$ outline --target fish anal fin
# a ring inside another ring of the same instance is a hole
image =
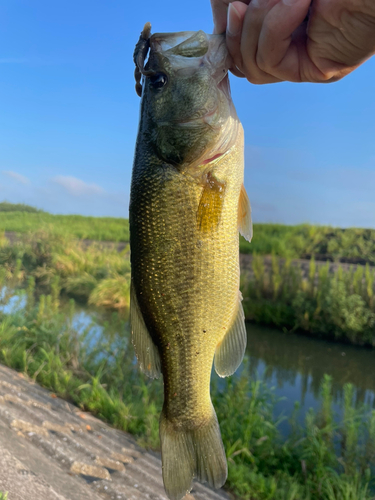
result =
[[[208,173],[206,177],[206,181],[202,192],[197,214],[197,222],[199,230],[204,233],[215,231],[219,225],[224,201],[225,189],[225,184],[217,180],[212,174]]]
[[[221,377],[226,377],[232,375],[237,370],[243,359],[246,347],[247,338],[243,308],[241,303],[241,299],[238,300],[238,311],[231,326],[224,336],[223,340],[221,342],[216,348],[214,361],[216,373]]]
[[[244,185],[242,184],[240,193],[238,211],[238,226],[240,234],[248,241],[250,242],[252,238],[253,232],[251,214],[251,208],[249,199],[245,189]]]
[[[132,285],[130,293],[130,322],[132,334],[132,341],[140,368],[149,378],[158,378],[161,372],[160,363],[160,356],[157,348],[153,342],[145,324],[137,299],[133,283]]]

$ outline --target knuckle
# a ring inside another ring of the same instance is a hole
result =
[[[268,73],[271,68],[270,67],[267,61],[261,54],[257,53],[256,58],[256,63],[258,68],[262,71]]]
[[[256,85],[260,85],[268,82],[267,81],[267,80],[262,77],[258,75],[247,75],[246,77],[249,82]]]

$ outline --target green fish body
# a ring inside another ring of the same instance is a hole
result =
[[[149,41],[151,50],[148,64],[140,69],[144,71],[140,122],[133,170],[129,213],[132,275],[131,298],[131,322],[133,343],[141,369],[151,377],[158,377],[161,371],[164,381],[164,404],[160,421],[160,432],[165,490],[171,500],[178,500],[190,491],[193,477],[218,489],[224,484],[227,474],[227,464],[217,419],[210,397],[210,378],[213,361],[219,376],[230,376],[241,363],[246,345],[246,333],[239,289],[239,255],[238,230],[251,240],[250,206],[243,185],[243,132],[230,98],[227,73],[229,64],[224,37],[197,32],[153,35]]]

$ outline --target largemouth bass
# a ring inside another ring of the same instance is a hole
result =
[[[142,96],[139,127],[132,178],[129,216],[132,272],[131,295],[131,317],[132,339],[140,367],[150,377],[158,377],[162,372],[164,381],[164,403],[160,421],[160,434],[164,486],[170,499],[179,500],[191,489],[193,477],[216,488],[223,486],[227,476],[227,464],[217,419],[210,397],[210,380],[213,361],[217,373],[222,377],[233,374],[242,361],[246,345],[246,333],[239,289],[239,231],[250,241],[252,233],[250,204],[243,185],[244,147],[243,131],[231,100],[227,73],[231,63],[223,35],[207,35],[203,31],[155,34],[150,37],[150,25],[146,25],[135,50],[137,92]]]

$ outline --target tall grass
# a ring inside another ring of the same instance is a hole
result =
[[[117,309],[126,314],[129,306],[130,262],[128,245],[119,253],[114,245],[103,247],[99,244],[93,244],[88,247],[79,242],[63,236],[43,231],[25,235],[18,241],[12,244],[5,242],[0,248],[0,278],[9,288],[20,287],[28,287],[35,283],[38,294],[49,294],[56,295],[56,289],[63,295],[75,299],[81,303],[109,309]],[[28,297],[33,300],[29,292]]]
[[[29,232],[36,232],[42,230],[55,234],[81,239],[85,239],[101,241],[129,242],[129,227],[127,219],[107,217],[88,217],[77,215],[55,215],[44,212],[40,212],[34,213],[30,212],[8,211],[0,211],[0,231],[13,232],[23,234]]]
[[[353,499],[370,500],[373,496],[375,457],[375,413],[354,405],[352,385],[345,385],[341,418],[333,413],[331,378],[325,377],[321,389],[321,409],[318,413],[308,412],[304,427],[297,423],[298,407],[289,419],[292,431],[286,440],[279,431],[279,425],[285,417],[274,418],[276,397],[263,381],[250,379],[245,365],[240,375],[223,380],[214,375],[212,383],[212,397],[219,419],[229,467],[227,487],[240,499],[265,500],[332,500]],[[75,325],[75,304],[73,298],[66,307],[59,304],[57,290],[52,294],[40,297],[32,307],[7,315],[0,312],[0,362],[16,369],[61,396],[90,411],[120,429],[133,433],[142,445],[159,450],[158,422],[162,404],[162,381],[150,381],[143,376],[134,362],[134,352],[129,337],[129,330],[121,316],[114,313],[103,322],[104,335],[93,338],[89,326],[80,332]],[[29,281],[27,293],[32,293],[33,282]]]
[[[240,238],[240,249],[242,253],[253,253],[263,255],[272,255],[287,258],[310,258],[314,256],[318,259],[340,260],[347,262],[375,265],[375,229],[349,228],[334,228],[326,226],[317,226],[306,224],[291,226],[276,224],[254,224],[254,235],[251,244]],[[24,233],[42,230],[74,238],[104,241],[129,242],[129,227],[127,219],[106,217],[86,217],[78,215],[53,215],[22,204],[11,204],[3,201],[0,205],[0,231]]]
[[[257,323],[270,325],[291,330],[301,330],[307,333],[350,342],[355,344],[375,346],[375,310],[373,297],[374,271],[368,265],[346,270],[339,266],[336,272],[330,272],[328,263],[317,266],[314,259],[310,261],[308,274],[304,273],[300,266],[292,264],[290,260],[282,262],[273,255],[271,267],[266,268],[263,256],[254,255],[252,263],[252,273],[244,276],[242,286],[244,298],[244,308],[246,318]]]
[[[40,213],[44,211],[34,207],[24,204],[15,204],[5,201],[4,202],[0,202],[0,212],[21,212],[36,213]]]
[[[254,224],[254,234],[251,244],[240,238],[240,252],[245,253],[253,253],[261,255],[269,255],[274,254],[279,257],[292,258],[310,258],[314,256],[318,259],[342,260],[346,262],[375,264],[375,229],[349,228],[334,228],[326,226],[315,226],[307,224],[292,226],[277,224]]]
[[[330,271],[329,264],[317,264],[314,259],[310,259],[309,268],[306,273],[299,264],[288,259],[280,260],[274,253],[270,265],[266,266],[263,256],[252,255],[252,273],[244,272],[241,286],[243,294],[246,319],[261,324],[294,330],[360,345],[375,346],[374,269],[367,265],[345,270],[339,266],[335,273]],[[125,316],[128,312],[129,306],[130,272],[129,245],[119,252],[115,245],[102,247],[100,243],[94,243],[88,247],[79,242],[60,235],[41,231],[26,235],[11,245],[6,239],[0,240],[0,279],[11,289],[17,286],[27,289],[31,282],[35,283],[38,294],[56,294],[56,290],[65,297],[74,299],[82,304],[118,311]]]

